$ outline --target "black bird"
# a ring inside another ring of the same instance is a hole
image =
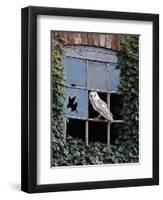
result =
[[[72,99],[69,95],[69,100],[67,106],[67,108],[71,108],[71,112],[76,111],[76,114],[78,112],[77,109],[78,103],[77,102],[75,103],[76,96],[72,97]]]

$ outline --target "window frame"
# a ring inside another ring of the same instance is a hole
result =
[[[106,93],[107,97],[107,102],[106,102],[109,108],[110,108],[110,95],[113,93],[119,94],[118,91],[111,90],[111,86],[108,90],[105,90],[89,88],[89,72],[88,68],[89,66],[89,62],[93,62],[104,63],[106,68],[110,66],[110,64],[114,64],[116,67],[117,63],[117,52],[114,51],[109,49],[96,47],[84,46],[79,46],[81,45],[77,46],[68,46],[64,47],[63,53],[63,57],[64,63],[65,65],[65,60],[66,58],[79,59],[86,60],[86,85],[85,87],[81,86],[73,86],[69,85],[66,83],[65,87],[68,88],[77,89],[81,89],[86,90],[87,96],[89,96],[89,91],[94,91]],[[106,122],[107,124],[107,139],[106,143],[109,148],[111,144],[110,136],[111,136],[110,128],[111,124],[109,121],[101,119],[97,119],[89,118],[89,98],[88,100],[88,114],[87,118],[71,116],[68,116],[66,113],[66,118],[71,119],[81,120],[85,121],[85,141],[86,145],[89,145],[89,121],[100,123],[101,122]],[[123,119],[117,119],[119,120],[114,120],[113,123],[123,123]],[[64,136],[66,142],[67,134],[67,124],[66,124]],[[109,67],[109,75],[111,69]],[[109,76],[110,80],[108,81],[111,81],[111,79]]]

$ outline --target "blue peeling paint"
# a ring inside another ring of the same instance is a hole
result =
[[[66,81],[68,85],[75,86],[79,86],[86,87],[86,60],[74,58],[69,58],[67,57],[64,62],[65,64],[65,71]]]
[[[69,101],[69,97],[73,98],[73,97],[77,96],[76,97],[74,104],[75,103],[77,102],[78,106],[77,104],[77,112],[75,111],[71,112],[71,108],[67,108],[67,116],[73,117],[88,118],[88,94],[86,90],[70,88],[66,88],[66,107]]]

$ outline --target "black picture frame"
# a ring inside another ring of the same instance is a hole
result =
[[[69,9],[63,8],[38,7],[32,6],[22,9],[21,16],[21,78],[22,76],[21,85],[21,155],[21,190],[29,193],[63,191],[72,190],[95,189],[106,188],[125,187],[136,186],[159,185],[159,14],[132,13],[124,12],[103,11],[95,10]],[[75,183],[52,184],[42,185],[37,185],[37,94],[37,24],[37,15],[52,15],[69,17],[67,16],[75,17],[111,19],[135,20],[142,21],[151,21],[153,24],[153,178],[145,178],[125,180],[102,181]]]

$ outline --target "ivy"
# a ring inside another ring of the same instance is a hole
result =
[[[138,36],[131,36],[126,39],[121,41],[122,48],[122,52],[118,57],[118,67],[121,71],[121,76],[119,88],[119,92],[123,95],[123,107],[121,111],[121,114],[123,117],[124,122],[122,127],[119,132],[119,135],[116,141],[117,144],[120,145],[126,149],[126,158],[127,156],[129,162],[138,162],[139,150],[139,96],[139,44],[139,40]]]
[[[65,104],[64,87],[65,83],[64,78],[64,68],[62,64],[62,57],[60,52],[58,51],[54,51],[52,54],[52,82],[51,80],[52,88],[52,97],[51,95],[52,103],[52,120],[51,124],[52,132],[52,146],[59,143],[63,142],[63,134],[65,127],[64,118],[65,112]]]
[[[65,83],[64,76],[64,67],[62,63],[62,53],[63,39],[59,37],[58,33],[54,33],[54,37],[56,38],[56,44],[55,49],[52,54],[52,166],[88,165],[98,164],[138,162],[138,157],[139,153],[138,142],[139,138],[138,131],[138,123],[139,117],[138,112],[139,104],[138,100],[139,94],[138,76],[139,72],[138,70],[139,54],[139,41],[137,36],[132,37],[130,36],[121,42],[122,48],[122,52],[118,56],[118,67],[121,71],[121,76],[120,80],[119,91],[123,97],[123,107],[120,112],[123,117],[124,123],[121,125],[117,124],[117,130],[115,143],[108,148],[106,145],[99,142],[91,143],[87,146],[81,139],[71,137],[67,135],[66,142],[64,138],[65,122],[65,104],[64,87]]]

